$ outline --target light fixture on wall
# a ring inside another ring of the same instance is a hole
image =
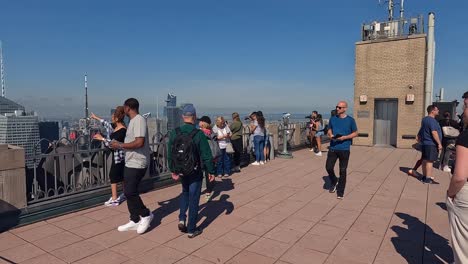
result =
[[[362,104],[366,104],[367,102],[367,95],[360,95],[359,100],[361,105]]]
[[[415,95],[413,94],[407,94],[406,97],[406,104],[413,104],[415,99]]]

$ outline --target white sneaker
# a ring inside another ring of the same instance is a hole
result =
[[[443,168],[443,171],[446,172],[451,172],[451,168],[447,165],[446,164]]]
[[[251,164],[251,165],[255,165],[256,166],[260,165],[260,163],[256,161],[252,163]]]
[[[260,165],[263,165],[266,164],[262,161],[260,161]]]
[[[312,148],[308,150],[311,152],[313,152],[315,150]]]
[[[122,232],[134,230],[138,230],[136,229],[138,228],[141,221],[137,223],[134,222],[130,220],[131,221],[127,223],[127,224],[119,226],[118,229],[118,231]]]
[[[114,201],[111,196],[109,199],[109,200],[104,203],[105,206],[107,206]]]
[[[322,152],[321,151],[314,154],[317,156],[322,156]]]
[[[138,226],[137,231],[138,234],[142,234],[145,233],[150,226],[151,223],[153,219],[153,215],[151,212],[150,215],[146,217],[141,217],[141,219]]]

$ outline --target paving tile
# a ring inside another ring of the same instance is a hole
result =
[[[346,229],[350,227],[352,225],[359,215],[359,212],[341,209],[333,209],[330,213],[325,216],[320,222],[320,223],[328,225]]]
[[[91,241],[100,245],[106,248],[110,248],[118,244],[124,243],[124,242],[129,240],[138,236],[139,235],[135,232],[120,232],[116,230],[112,230],[93,237],[88,240]]]
[[[29,242],[31,242],[57,234],[63,232],[63,229],[61,229],[55,226],[50,224],[45,224],[47,225],[42,225],[38,227],[22,232],[18,233],[16,233],[17,236]]]
[[[96,222],[82,226],[69,230],[71,232],[77,235],[86,239],[89,238],[93,237],[106,232],[110,230],[115,229],[113,227],[99,222]]]
[[[125,262],[130,259],[129,258],[112,251],[108,250],[97,253],[97,254],[88,257],[77,262],[74,263],[78,264],[120,264]]]
[[[358,218],[351,228],[351,230],[383,236],[386,232],[388,228],[389,223],[392,217],[376,215],[362,213]]]
[[[288,244],[273,240],[265,238],[262,238],[258,240],[253,244],[246,249],[248,251],[260,254],[261,255],[273,258],[279,258],[290,246]]]
[[[285,261],[292,264],[321,264],[325,262],[328,256],[328,254],[301,247],[302,246],[295,245],[284,254],[281,258],[281,260]]]
[[[54,251],[55,250],[78,242],[84,239],[72,233],[65,231],[62,232],[36,241],[33,243],[42,249],[48,252]]]
[[[87,217],[94,220],[99,221],[104,219],[110,217],[117,215],[122,214],[122,213],[116,210],[114,210],[110,208],[105,208],[98,210],[84,214],[83,213],[83,217]]]
[[[142,235],[143,238],[153,241],[160,244],[163,244],[180,236],[185,235],[179,231],[176,224],[173,225],[161,226],[149,231]]]
[[[202,247],[211,242],[211,241],[200,236],[193,239],[188,238],[185,234],[176,238],[164,244],[166,246],[177,250],[185,253],[189,254],[197,250]]]
[[[157,247],[152,249],[143,254],[141,257],[136,258],[136,260],[141,262],[145,264],[169,264],[174,263],[180,260],[186,256],[186,254],[168,247],[163,246],[159,246]]]
[[[343,263],[350,264],[368,264],[372,262],[362,262],[354,260],[352,257],[339,257],[331,255],[330,255],[325,264],[345,264]],[[395,264],[399,263],[401,262],[391,262]]]
[[[127,213],[123,213],[116,215],[105,218],[101,220],[100,221],[100,222],[105,224],[111,226],[116,229],[119,226],[125,224],[129,222],[129,214]]]
[[[38,222],[31,224],[20,227],[15,228],[10,230],[11,233],[16,234],[24,232],[31,229],[37,228],[41,226],[43,226],[49,224],[45,221],[41,221],[39,222]]]
[[[331,208],[320,203],[310,203],[302,209],[297,212],[292,217],[312,222],[316,222],[318,221],[328,213]]]
[[[302,232],[306,232],[310,230],[316,223],[317,222],[313,222],[300,219],[292,217],[290,217],[278,225],[285,228],[287,228]]]
[[[242,206],[242,207],[234,209],[234,210],[232,214],[238,217],[244,218],[246,219],[250,219],[256,216],[261,213],[263,212],[256,209],[250,207]]]
[[[368,263],[372,262],[376,255],[382,241],[382,237],[355,231],[349,231],[344,238],[331,254],[334,256],[344,257],[360,262]]]
[[[27,260],[23,262],[20,263],[22,264],[63,264],[67,263],[63,261],[50,254],[44,254]]]
[[[192,255],[199,258],[215,263],[224,263],[236,255],[242,250],[240,249],[222,244],[214,243],[213,242],[209,244],[194,252]]]
[[[297,244],[298,245],[304,248],[310,249],[318,251],[329,254],[333,251],[340,241],[344,236],[347,231],[348,230],[321,224],[317,224],[311,231],[301,238]]]
[[[232,230],[246,222],[246,219],[238,217],[231,215],[227,216],[224,216],[216,221],[212,223],[208,226],[204,228],[203,232],[202,237],[212,240],[214,240]]]
[[[76,243],[60,249],[51,252],[54,256],[67,262],[71,263],[87,257],[92,255],[105,249],[105,248],[95,243],[88,241],[82,241],[77,243]]]
[[[213,263],[206,260],[201,259],[193,256],[188,256],[182,259],[175,263],[180,264],[211,264]]]
[[[282,242],[289,244],[292,244],[298,241],[306,232],[307,231],[299,231],[292,229],[277,226],[269,232],[263,236],[263,237]]]
[[[276,225],[274,224],[269,224],[258,222],[251,220],[236,228],[236,230],[251,234],[258,236],[262,236],[270,230]]]
[[[150,240],[145,239],[140,236],[137,237],[129,240],[125,242],[115,246],[111,248],[111,250],[118,253],[128,257],[131,258],[135,258],[139,256],[145,252],[150,250],[160,245],[160,244]]]
[[[39,248],[33,245],[28,243],[28,244],[21,245],[14,248],[13,248],[0,252],[0,256],[3,258],[8,260],[14,263],[17,263],[31,259],[39,256],[45,254],[45,252]]]
[[[235,230],[233,230],[228,233],[217,239],[214,243],[218,243],[226,245],[235,247],[240,249],[244,249],[245,248],[260,238],[260,237],[250,234]]]
[[[237,255],[226,263],[229,264],[249,264],[253,263],[258,264],[271,264],[275,263],[275,259],[271,258],[251,252],[247,251],[242,251]]]
[[[62,220],[53,222],[51,223],[54,225],[65,230],[69,230],[77,228],[86,225],[96,222],[95,220],[80,215],[76,215],[76,216]]]
[[[5,250],[19,246],[27,243],[26,241],[9,232],[3,232],[5,233],[0,233],[0,252],[4,250]]]

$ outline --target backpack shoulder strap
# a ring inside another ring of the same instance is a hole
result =
[[[200,130],[195,128],[194,128],[189,135],[193,140],[196,135]]]

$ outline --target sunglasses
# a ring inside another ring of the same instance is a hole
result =
[[[347,107],[336,106],[336,109],[343,109]]]

